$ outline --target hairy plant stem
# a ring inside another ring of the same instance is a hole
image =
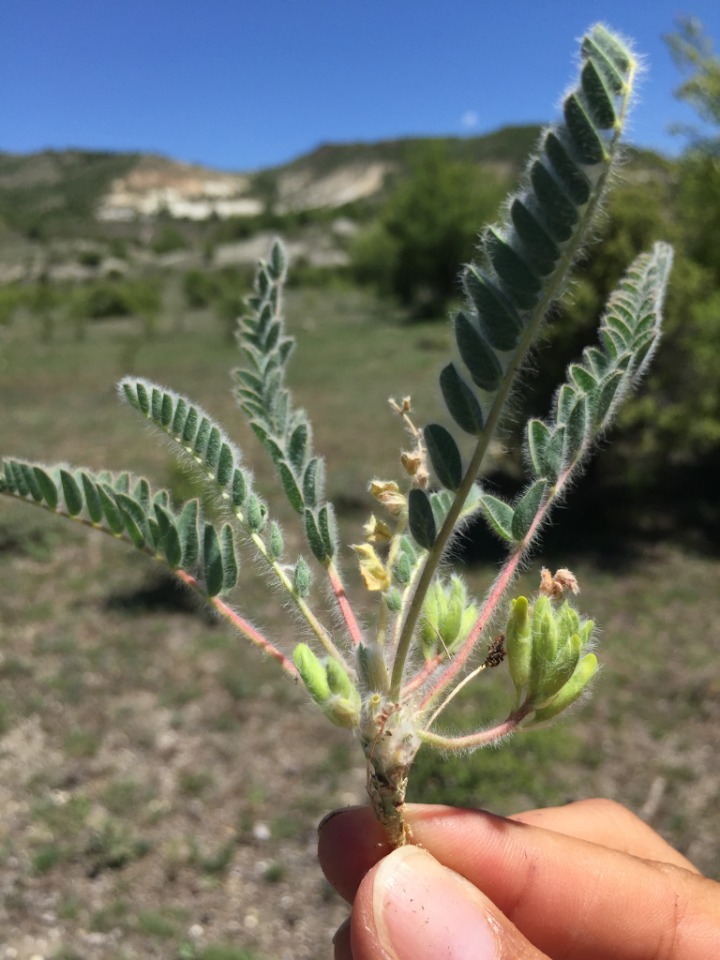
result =
[[[269,656],[278,662],[285,671],[295,680],[299,679],[299,674],[293,662],[289,659],[271,643],[260,632],[222,600],[218,597],[206,598],[198,580],[183,570],[175,570],[176,574],[181,581],[201,594],[210,604],[221,617],[231,623],[234,628]]]

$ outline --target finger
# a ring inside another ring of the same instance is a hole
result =
[[[353,901],[360,882],[370,869],[392,850],[384,829],[377,820],[369,806],[345,808],[335,811],[324,818],[319,827],[318,857],[326,878],[339,894],[349,903]]]
[[[456,871],[484,892],[533,944],[557,960],[634,960],[639,957],[658,957],[687,960],[707,960],[709,945],[720,942],[720,886],[693,873],[675,866],[648,861],[580,839],[477,811],[437,807],[416,807],[408,811],[414,842],[426,848],[438,861]]]
[[[548,960],[547,956],[531,945],[478,889],[456,873],[443,866],[424,850],[409,844],[392,852],[371,871],[360,886],[353,909],[351,928],[352,960],[436,960],[440,957],[455,960]]]
[[[669,863],[696,872],[696,868],[626,808],[609,800],[593,799],[569,804],[565,806],[528,811],[514,815],[510,819],[588,841],[646,859]],[[321,864],[329,881],[348,902],[352,901],[356,890],[365,873],[390,850],[383,830],[374,817],[369,807],[355,807],[334,811],[320,825],[319,853]],[[409,822],[429,808],[409,804],[405,809]]]
[[[353,960],[350,938],[351,929],[350,918],[348,918],[337,930],[333,938],[334,960]]]
[[[673,864],[699,874],[693,864],[671,846],[650,827],[624,806],[606,799],[589,799],[568,804],[564,806],[532,810],[513,815],[509,819],[528,824],[594,843],[639,857]]]

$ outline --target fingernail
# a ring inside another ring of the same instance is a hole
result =
[[[467,960],[496,960],[500,955],[497,927],[480,892],[463,878],[443,866],[422,849],[409,845],[396,850],[382,861],[374,878],[373,897],[373,913],[379,940],[390,957],[401,958],[411,957],[415,960]]]

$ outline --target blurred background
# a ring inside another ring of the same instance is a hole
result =
[[[511,495],[522,481],[522,427],[528,415],[544,416],[563,368],[591,341],[605,300],[635,255],[662,238],[676,248],[663,342],[648,377],[551,527],[519,588],[535,590],[541,565],[572,567],[581,583],[580,607],[600,624],[602,673],[593,698],[568,721],[460,762],[421,752],[410,791],[419,800],[481,805],[502,813],[593,795],[610,796],[630,806],[710,875],[720,877],[719,735],[720,413],[720,11],[715,0],[699,0],[687,11],[673,4],[470,2],[369,2],[348,10],[323,1],[89,3],[4,0],[0,7],[4,51],[0,68],[0,450],[6,455],[145,473],[179,499],[196,493],[195,480],[117,404],[114,384],[125,373],[144,375],[188,394],[222,421],[241,445],[262,487],[274,488],[272,470],[239,417],[230,392],[234,324],[252,284],[253,263],[281,235],[292,255],[287,326],[299,341],[290,384],[315,424],[316,447],[328,456],[328,490],[339,511],[343,543],[354,542],[370,510],[367,473],[395,477],[402,434],[388,412],[386,397],[411,394],[421,423],[440,408],[437,374],[451,345],[447,319],[458,293],[457,266],[473,256],[480,226],[496,218],[573,72],[577,39],[598,17],[633,40],[645,66],[622,165],[567,298],[558,305],[488,470],[494,487]],[[0,516],[0,958],[181,958],[185,960],[263,960],[326,957],[328,938],[345,913],[316,871],[315,822],[334,805],[365,800],[359,747],[308,708],[303,696],[154,568],[121,546],[8,500]],[[236,603],[289,650],[297,637],[280,604],[250,564]],[[458,702],[450,727],[476,727],[506,710],[509,689],[493,678]],[[478,593],[491,583],[501,553],[480,526],[468,538],[458,562]],[[292,548],[302,547],[290,513],[283,515]]]

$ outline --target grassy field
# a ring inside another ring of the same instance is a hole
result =
[[[364,777],[358,746],[310,710],[302,694],[127,548],[19,504],[2,502],[0,518],[0,804],[0,958],[228,960],[278,960],[326,957],[330,934],[346,913],[319,875],[314,852],[316,821],[334,805],[363,801]],[[710,875],[720,875],[719,747],[720,711],[718,557],[685,553],[673,544],[623,544],[613,556],[579,552],[541,558],[548,566],[569,565],[581,580],[580,606],[600,623],[602,672],[593,699],[558,727],[525,735],[501,749],[456,761],[421,753],[411,792],[413,798],[484,805],[501,812],[594,795],[612,796],[640,813]],[[126,372],[142,374],[188,394],[219,418],[243,447],[262,487],[275,487],[270,468],[240,418],[229,391],[234,348],[216,320],[200,313],[161,320],[151,341],[132,320],[96,322],[78,342],[71,328],[43,343],[41,325],[29,316],[0,331],[0,449],[6,454],[141,472],[183,494],[192,483],[129,410],[120,409],[113,383]],[[317,448],[328,455],[329,491],[341,510],[341,541],[354,542],[372,506],[365,489],[371,474],[392,478],[403,432],[389,413],[385,398],[413,393],[420,421],[440,408],[434,379],[450,342],[444,325],[400,326],[391,311],[359,292],[295,290],[288,297],[289,328],[302,339],[291,371],[297,396],[314,420]],[[250,563],[237,603],[289,650],[297,637],[277,598],[262,589]],[[502,679],[491,674],[484,688],[460,699],[449,726],[474,726],[498,715],[510,694]],[[489,565],[464,571],[475,589],[482,592],[495,572]],[[523,589],[535,590],[540,558],[526,572]],[[288,512],[273,511],[287,520],[288,541],[301,546]],[[570,508],[558,521],[576,523]]]

